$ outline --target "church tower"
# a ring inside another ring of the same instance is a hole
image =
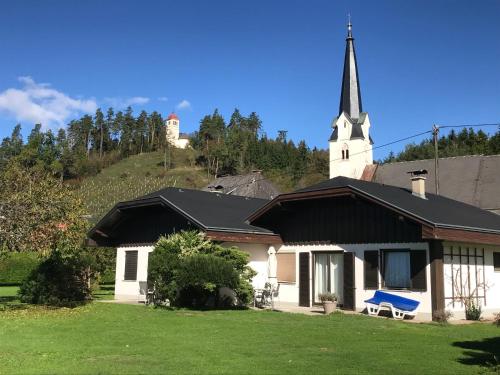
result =
[[[166,133],[167,139],[170,143],[175,144],[175,142],[179,139],[180,127],[179,120],[178,116],[174,113],[172,113],[167,117],[166,124]]]
[[[362,104],[356,56],[354,46],[354,39],[352,35],[352,26],[349,20],[348,26],[340,102],[338,116],[333,120],[332,125],[333,131],[329,140],[330,162],[330,178],[341,176],[359,179],[364,171],[365,166],[373,163],[372,141],[369,134],[370,124],[368,114],[362,111]]]

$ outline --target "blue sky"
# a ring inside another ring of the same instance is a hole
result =
[[[181,119],[181,131],[195,131],[201,117],[217,108],[227,119],[236,106],[245,114],[255,110],[261,117],[266,134],[275,137],[278,129],[287,129],[290,139],[305,139],[309,146],[326,148],[332,118],[337,115],[345,41],[347,13],[351,13],[357,54],[364,110],[371,115],[373,141],[378,145],[429,129],[433,123],[456,124],[500,122],[500,2],[496,1],[259,1],[87,1],[19,1],[2,3],[0,21],[0,137],[8,136],[16,122],[21,122],[26,135],[38,118],[47,127],[56,128],[87,111],[100,107],[133,105],[134,110],[157,110],[166,115],[175,108]],[[403,143],[375,151],[376,159],[402,148]]]

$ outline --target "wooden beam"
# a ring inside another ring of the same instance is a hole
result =
[[[443,228],[423,226],[422,229],[422,239],[428,239],[445,240],[457,242],[470,242],[479,244],[500,245],[500,234],[480,232],[468,230],[458,229]]]
[[[255,243],[268,244],[283,244],[280,235],[266,234],[253,234],[249,233],[229,232],[207,231],[206,232],[207,237],[213,240],[227,242]]]
[[[445,308],[444,283],[443,251],[443,242],[440,240],[428,240],[429,248],[429,257],[431,277],[430,283],[431,285],[432,320],[435,320],[437,315],[443,313]]]

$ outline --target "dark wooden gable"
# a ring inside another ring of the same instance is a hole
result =
[[[113,245],[130,244],[138,244],[155,243],[160,236],[191,229],[196,228],[196,226],[183,216],[168,207],[160,205],[154,205],[127,209],[122,211],[122,217],[116,225],[112,229],[110,235],[110,240]]]
[[[406,242],[422,241],[421,225],[405,218],[389,209],[358,196],[350,195],[341,196],[282,202],[256,220],[252,224],[269,229],[280,235],[284,243],[297,242],[363,243]]]

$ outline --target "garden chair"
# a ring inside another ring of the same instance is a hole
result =
[[[405,318],[405,316],[415,316],[420,302],[407,298],[391,294],[383,291],[377,290],[372,298],[365,300],[367,311],[369,315],[378,315],[381,310],[390,310],[394,319],[401,320]]]

